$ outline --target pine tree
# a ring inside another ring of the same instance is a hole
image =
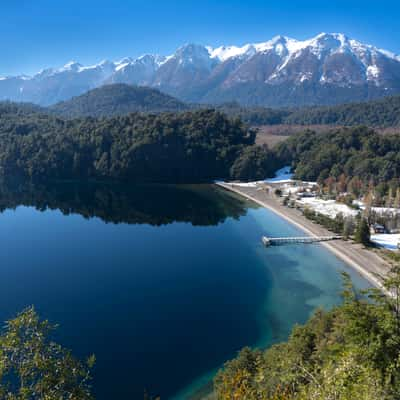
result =
[[[368,223],[366,219],[362,218],[357,227],[357,229],[355,233],[355,238],[356,242],[360,243],[366,246],[370,245],[370,231]]]

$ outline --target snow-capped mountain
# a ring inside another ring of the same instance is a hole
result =
[[[266,42],[234,46],[223,46],[215,48],[187,43],[170,56],[145,55],[135,59],[127,58],[116,62],[104,61],[97,65],[85,67],[76,62],[71,62],[59,69],[46,69],[31,77],[22,76],[0,78],[0,100],[29,101],[44,105],[67,99],[107,83],[127,83],[154,87],[187,101],[204,102],[238,101],[245,104],[279,106],[314,104],[326,104],[367,99],[400,92],[400,57],[394,54],[349,38],[342,34],[330,34],[322,33],[312,39],[301,41],[282,36],[278,36]]]

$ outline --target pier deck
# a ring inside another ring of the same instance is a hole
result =
[[[335,234],[331,236],[315,236],[293,237],[269,237],[263,236],[262,239],[263,244],[267,247],[273,245],[289,244],[302,243],[307,243],[305,244],[314,243],[328,241],[341,239],[343,237]]]

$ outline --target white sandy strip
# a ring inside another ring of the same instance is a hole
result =
[[[326,247],[330,251],[347,264],[352,267],[368,280],[368,281],[388,295],[391,295],[382,285],[381,281],[373,274],[368,271],[359,264],[332,246],[327,242],[321,242],[321,245]],[[270,210],[276,214],[312,237],[318,237],[313,232],[303,225],[295,221],[285,214],[281,212],[274,207],[271,206],[266,203],[246,194],[235,188],[223,183],[216,183],[221,187],[234,192]]]

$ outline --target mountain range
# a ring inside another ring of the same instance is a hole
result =
[[[144,55],[137,58],[127,58],[116,62],[104,61],[94,66],[84,66],[76,62],[71,62],[58,69],[45,69],[33,76],[0,77],[0,100],[30,102],[45,106],[69,99],[106,84],[125,83],[156,88],[185,102],[218,103],[237,101],[243,105],[279,107],[314,105],[326,105],[373,99],[392,94],[400,93],[400,57],[390,52],[365,44],[341,34],[322,33],[311,39],[301,41],[278,35],[267,42],[238,46],[223,46],[216,48],[193,44],[184,45],[168,56]]]

